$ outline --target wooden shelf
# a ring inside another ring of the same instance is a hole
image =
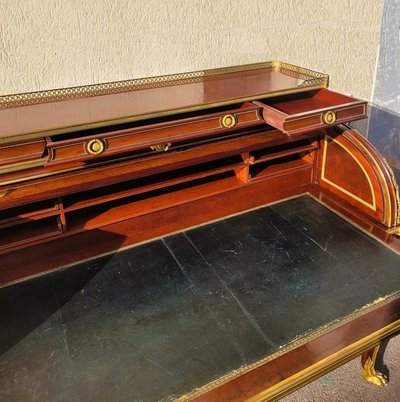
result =
[[[83,230],[94,229],[105,225],[168,208],[231,190],[243,185],[244,184],[231,173],[224,173],[211,177],[207,177],[205,182],[201,178],[194,186],[193,183],[173,186],[166,189],[157,190],[128,199],[120,200],[67,213],[67,222],[68,232],[78,232]]]
[[[191,181],[226,172],[231,171],[238,167],[244,166],[243,162],[239,156],[224,159],[206,164],[202,164],[172,171],[106,187],[104,188],[78,193],[73,195],[64,197],[63,202],[65,212],[69,212],[79,209],[137,195]]]
[[[250,169],[251,181],[256,180],[270,176],[279,175],[294,171],[297,171],[305,168],[309,168],[313,166],[313,162],[307,161],[303,159],[298,155],[291,155],[280,159],[276,159],[272,162],[266,162],[251,166]]]
[[[62,230],[59,217],[58,216],[49,217],[39,220],[34,220],[26,222],[24,224],[17,227],[9,227],[0,229],[0,250],[11,249],[34,242],[41,239],[46,239],[50,237],[54,237],[61,234]]]
[[[47,200],[41,202],[29,204],[0,211],[0,229],[21,224],[30,221],[34,220],[38,220],[59,214],[59,208],[57,200]]]
[[[308,142],[308,144],[296,147],[290,146],[292,147],[282,147],[282,150],[273,152],[269,149],[265,149],[252,153],[255,159],[254,160],[253,165],[256,164],[274,160],[279,159],[284,157],[298,154],[311,152],[317,150],[319,147]]]

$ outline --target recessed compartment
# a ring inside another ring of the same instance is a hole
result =
[[[70,212],[75,210],[116,200],[130,197],[168,187],[172,187],[186,182],[195,183],[200,179],[216,176],[229,172],[233,172],[235,168],[239,167],[243,165],[243,159],[239,156],[233,156],[210,162],[165,172],[112,185],[85,191],[73,194],[63,197],[63,203],[65,212]]]
[[[303,168],[307,168],[312,169],[313,163],[305,158],[300,154],[294,154],[282,158],[276,159],[266,162],[256,164],[250,167],[250,172],[251,180],[254,180],[264,178],[268,176],[279,175],[288,173],[293,171],[297,171]]]
[[[298,154],[307,154],[319,148],[318,142],[312,139],[306,139],[298,141],[292,142],[273,147],[265,148],[252,152],[253,160],[252,165],[269,161],[276,159],[283,158],[287,156]]]
[[[284,132],[289,135],[294,135],[312,131],[337,124],[361,119],[367,117],[367,102],[348,96],[325,89],[306,92],[289,96],[253,101],[254,104],[263,108],[262,114],[266,123]]]
[[[148,189],[149,191],[115,199],[100,203],[94,203],[88,202],[86,208],[82,202],[80,210],[76,208],[77,204],[72,204],[72,207],[67,207],[66,212],[67,227],[69,232],[76,232],[93,229],[124,220],[161,210],[216,194],[235,189],[242,184],[231,169],[227,171],[190,181],[178,183],[167,187]]]
[[[319,148],[318,143],[315,139],[311,138],[296,141],[268,148],[264,148],[253,152],[251,152],[251,163],[249,173],[251,180],[256,180],[269,177],[269,176],[282,175],[295,171],[303,169],[312,169],[315,157],[315,151]]]
[[[62,227],[59,216],[53,216],[37,220],[29,220],[19,225],[0,228],[0,250],[15,248],[22,245],[33,243],[37,241],[54,237],[62,233]]]
[[[295,139],[290,139],[275,130],[265,130],[246,136],[227,140],[221,147],[216,143],[187,150],[175,151],[169,155],[166,162],[161,162],[166,156],[157,155],[146,162],[147,172],[154,172],[145,176],[132,175],[130,164],[118,163],[101,167],[96,170],[96,175],[90,177],[91,188],[80,186],[70,193],[58,194],[52,178],[47,184],[49,200],[6,209],[0,219],[1,252],[24,247],[58,237],[69,236],[80,232],[104,227],[118,222],[143,216],[184,204],[236,190],[241,187],[249,185],[252,181],[265,180],[265,188],[268,192],[268,184],[281,179],[289,186],[295,188],[310,184],[315,152],[318,148],[318,140],[314,137],[303,136]],[[200,162],[185,166],[187,159],[186,152]],[[102,176],[103,186],[96,185],[95,179],[98,175]],[[73,183],[78,179],[82,182],[77,173],[69,175]],[[170,163],[173,157],[182,159],[180,163]],[[59,178],[66,187],[69,178]],[[118,174],[119,182],[111,180],[114,174]],[[33,196],[28,188],[22,187],[28,193],[31,200]],[[166,164],[165,169],[153,169]],[[208,160],[215,155],[220,155],[217,159]],[[302,170],[301,176],[296,172]],[[294,179],[288,179],[293,174]],[[42,183],[42,195],[44,190]]]
[[[59,214],[59,206],[57,200],[47,200],[43,201],[6,209],[0,211],[0,228],[3,228],[7,226],[19,225],[19,224],[34,220],[38,220],[48,216],[55,215]]]

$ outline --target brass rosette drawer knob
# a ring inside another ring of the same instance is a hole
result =
[[[336,113],[333,111],[327,111],[323,116],[323,122],[326,124],[330,125],[335,123],[336,119]]]
[[[220,120],[221,126],[225,128],[231,128],[235,126],[236,124],[236,117],[232,114],[229,114],[222,116]]]
[[[87,142],[86,141],[85,147],[85,151],[89,154],[93,155],[97,155],[101,154],[105,151],[106,147],[105,141],[104,141],[100,139],[94,139]]]

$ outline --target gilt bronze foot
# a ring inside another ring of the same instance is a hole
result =
[[[384,374],[376,370],[375,366],[377,354],[379,349],[380,344],[376,346],[376,347],[366,352],[362,355],[363,377],[369,382],[374,385],[381,387],[385,386],[388,381]]]

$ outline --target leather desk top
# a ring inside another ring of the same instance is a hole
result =
[[[14,401],[27,400],[35,389],[37,400],[97,401],[106,400],[163,401],[181,397],[238,369],[242,370],[284,349],[294,341],[320,333],[331,325],[362,311],[377,300],[383,303],[386,297],[400,291],[400,256],[360,231],[310,197],[304,196],[222,220],[81,264],[73,268],[0,289],[0,326],[8,331],[0,331],[0,398],[12,395]]]

